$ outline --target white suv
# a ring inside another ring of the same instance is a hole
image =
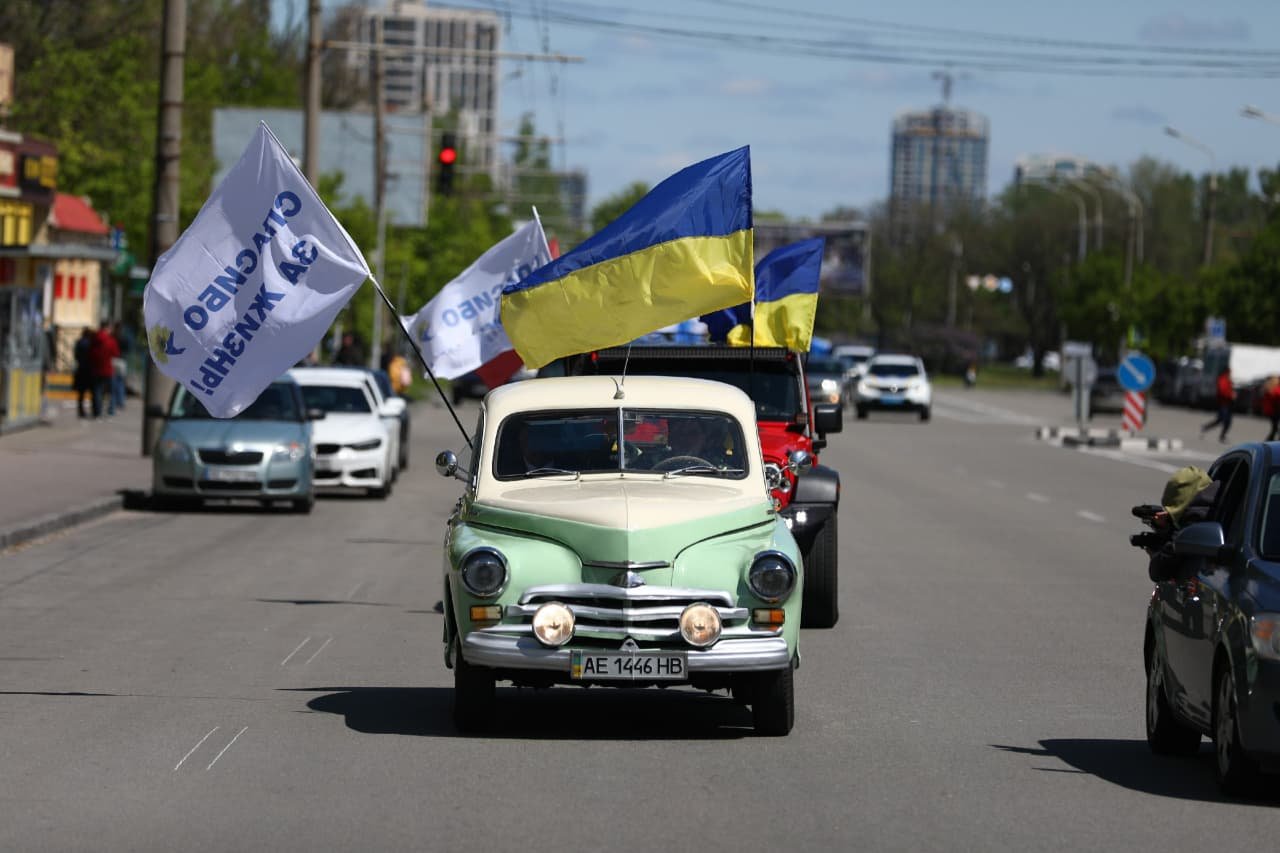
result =
[[[930,420],[932,396],[931,388],[923,362],[918,357],[906,355],[876,355],[869,360],[862,376],[858,379],[855,388],[854,401],[857,419],[865,419],[870,409],[909,411],[917,412],[921,421]]]

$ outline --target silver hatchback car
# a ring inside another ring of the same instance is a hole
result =
[[[247,409],[232,419],[213,419],[195,395],[178,385],[166,412],[154,406],[147,414],[166,418],[166,424],[153,452],[153,498],[158,504],[173,506],[195,505],[207,498],[246,498],[264,501],[288,501],[296,512],[309,513],[314,506],[312,420],[318,414],[306,411],[298,385],[289,378],[271,383]]]

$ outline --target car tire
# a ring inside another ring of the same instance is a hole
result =
[[[453,716],[455,727],[462,732],[478,732],[486,730],[492,724],[496,699],[496,680],[491,670],[470,665],[463,658],[460,649],[456,649],[453,662],[454,684]]]
[[[856,418],[859,420],[863,420],[867,419],[868,413],[866,407],[856,407]]]
[[[794,722],[794,671],[792,665],[780,670],[762,672],[757,675],[752,705],[753,726],[757,735],[770,737],[785,736],[792,730]]]
[[[409,456],[408,435],[402,432],[399,445],[399,469],[402,471],[409,469]]]
[[[1200,732],[1184,724],[1174,716],[1165,692],[1163,668],[1153,648],[1147,665],[1146,692],[1146,732],[1148,745],[1152,753],[1160,755],[1189,756],[1198,752],[1201,740]]]
[[[1215,684],[1214,721],[1215,766],[1219,785],[1224,792],[1236,796],[1249,796],[1258,792],[1260,780],[1260,772],[1257,762],[1245,752],[1240,739],[1237,700],[1233,674],[1229,664],[1224,667]]]
[[[463,394],[460,387],[455,386],[452,390],[452,403],[455,407],[461,405],[463,398]]]
[[[839,619],[837,556],[837,516],[833,513],[816,533],[808,550],[803,553],[804,571],[804,585],[801,618],[801,628],[833,628]]]
[[[922,422],[928,422],[931,418],[931,408],[927,407],[922,407],[919,412],[919,420]]]
[[[293,499],[291,502],[291,509],[298,514],[311,514],[315,503],[315,498],[313,494],[303,498]]]
[[[179,495],[152,495],[151,505],[153,509],[163,512],[187,512],[196,510],[202,507],[202,502],[199,498]]]
[[[376,499],[385,500],[391,495],[393,488],[393,483],[388,474],[382,486],[374,488],[369,490],[369,495]]]

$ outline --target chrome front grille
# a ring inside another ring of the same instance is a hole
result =
[[[653,586],[624,588],[600,584],[567,584],[533,587],[525,591],[517,604],[506,607],[504,623],[498,630],[519,627],[530,630],[533,615],[542,604],[554,601],[567,605],[575,615],[575,637],[609,639],[618,639],[628,636],[642,642],[682,641],[679,631],[679,616],[686,606],[700,601],[716,608],[724,626],[723,636],[756,634],[748,626],[749,612],[747,608],[737,607],[731,595],[725,591]]]

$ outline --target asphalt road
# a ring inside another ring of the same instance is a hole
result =
[[[1187,441],[1184,454],[1085,453],[1034,440],[1032,426],[1065,419],[1063,397],[954,391],[940,393],[932,423],[886,415],[848,424],[822,458],[842,471],[840,624],[803,634],[795,731],[786,739],[754,738],[748,713],[725,698],[678,690],[503,692],[504,729],[486,737],[460,737],[449,722],[451,679],[440,654],[440,540],[458,485],[430,470],[434,450],[461,444],[443,409],[417,409],[413,461],[390,500],[327,499],[308,518],[239,508],[174,515],[131,510],[0,556],[0,850],[781,849],[957,850],[1242,849],[1280,828],[1280,802],[1236,804],[1217,795],[1208,742],[1194,761],[1153,758],[1143,740],[1142,618],[1149,589],[1143,557],[1128,545],[1130,505],[1157,499],[1167,471],[1189,460],[1207,464],[1219,447],[1195,436],[1204,413],[1156,412],[1152,431]],[[1263,421],[1240,421],[1233,438],[1261,438]]]

